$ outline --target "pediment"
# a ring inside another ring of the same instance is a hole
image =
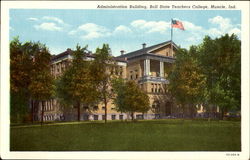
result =
[[[175,44],[171,43],[167,43],[165,44],[164,44],[160,46],[158,46],[148,51],[148,53],[150,53],[163,56],[173,57],[177,49],[177,46]]]

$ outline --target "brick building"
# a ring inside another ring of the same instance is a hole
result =
[[[151,109],[146,113],[135,113],[137,119],[150,119],[165,118],[169,116],[178,114],[179,112],[178,106],[175,105],[168,94],[168,86],[169,82],[167,78],[168,76],[168,71],[171,70],[171,67],[175,60],[174,56],[178,47],[170,41],[162,43],[147,47],[146,43],[142,44],[141,49],[128,53],[122,50],[120,56],[114,58],[120,70],[117,74],[121,77],[128,80],[132,80],[136,81],[141,89],[145,91],[148,95],[150,99],[150,103]],[[45,121],[66,120],[75,120],[77,116],[76,108],[71,107],[71,108],[64,109],[56,99],[51,99],[45,103],[45,107],[44,118]],[[67,49],[66,51],[55,56],[53,56],[51,64],[51,73],[55,78],[62,74],[70,63],[72,59],[71,55],[72,51],[71,49]],[[99,104],[94,106],[94,110],[88,110],[88,108],[82,107],[81,114],[81,120],[104,120],[104,115],[105,109],[103,104]],[[107,118],[109,120],[118,120],[130,118],[129,114],[117,112],[111,100],[108,104],[107,113],[108,113]],[[40,112],[41,104],[39,104],[35,117],[36,120],[40,120]],[[94,56],[90,51],[87,55],[87,60],[93,60]]]

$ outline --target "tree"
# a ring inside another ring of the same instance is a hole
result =
[[[116,64],[111,54],[111,51],[108,44],[103,44],[103,47],[101,48],[97,48],[96,50],[95,57],[92,67],[91,72],[94,76],[94,84],[96,84],[98,88],[98,94],[99,98],[98,99],[104,104],[105,112],[105,123],[107,123],[107,106],[108,102],[112,99],[113,95],[111,86],[112,84],[112,68],[116,68],[117,65]]]
[[[31,82],[29,86],[29,90],[31,95],[31,99],[36,101],[40,101],[42,103],[41,112],[41,125],[43,124],[44,110],[45,106],[44,105],[45,101],[53,97],[54,95],[55,87],[54,83],[54,79],[51,74],[50,71],[50,66],[51,56],[48,50],[45,45],[38,43],[31,43],[31,45],[28,45],[28,49],[33,53],[33,65],[31,73]],[[33,112],[34,108],[33,101],[32,103],[32,122],[33,120]]]
[[[127,112],[130,113],[132,120],[134,120],[134,113],[136,112],[140,112],[144,113],[148,111],[150,108],[150,104],[148,95],[138,87],[138,85],[133,81],[128,81],[126,82],[120,79],[119,79],[113,83],[114,92],[116,93],[116,97],[114,101],[114,103],[116,106],[116,110],[123,112]]]
[[[29,97],[29,92],[28,87],[30,83],[30,75],[32,63],[32,61],[30,57],[30,53],[24,52],[22,43],[19,41],[18,37],[15,37],[10,43],[10,97],[11,103],[10,107],[11,115],[11,122],[17,122],[24,118],[24,115],[28,113]]]
[[[189,116],[193,117],[194,115],[196,104],[202,103],[204,96],[205,81],[205,77],[202,73],[200,68],[199,68],[197,56],[198,52],[197,51],[197,47],[193,46],[191,46],[189,51],[185,49],[179,49],[177,53],[176,54],[176,59],[175,63],[173,67],[173,71],[170,73],[169,78],[170,83],[169,84],[169,90],[171,94],[175,99],[177,103],[178,104],[182,106],[183,112],[185,112],[186,107],[189,111]]]
[[[67,105],[73,105],[76,109],[77,107],[77,120],[80,121],[81,104],[82,105],[90,105],[95,103],[98,101],[97,98],[98,94],[93,76],[90,66],[91,66],[91,62],[86,59],[87,47],[81,48],[78,44],[76,47],[76,51],[73,52],[73,59],[72,63],[69,67],[57,81],[57,94],[61,103],[63,103]]]
[[[23,44],[19,42],[18,38],[14,38],[10,44],[10,77],[11,109],[11,119],[13,123],[15,119],[21,119],[16,117],[23,117],[23,115],[27,115],[29,111],[29,104],[34,98],[38,100],[43,100],[49,97],[53,91],[53,82],[52,78],[50,74],[50,54],[46,46],[38,42],[27,42]],[[33,105],[31,105],[32,122],[33,120]]]
[[[124,79],[120,78],[116,78],[112,80],[112,85],[114,97],[113,98],[113,103],[114,103],[116,107],[116,111],[121,112],[121,113],[126,112],[128,111],[126,107],[127,107],[125,103],[125,98],[126,88],[126,84]]]
[[[240,110],[241,98],[241,88],[240,90],[241,84],[241,41],[234,34],[230,36],[227,34],[216,39],[212,39],[208,36],[205,37],[202,44],[199,47],[199,60],[201,68],[203,73],[206,77],[206,83],[207,99],[208,103],[212,104],[219,107],[221,111],[221,119],[224,115],[224,112],[231,109],[236,110]]]

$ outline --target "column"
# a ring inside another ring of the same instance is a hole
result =
[[[144,62],[144,76],[149,76],[150,72],[150,59],[145,59]]]
[[[164,62],[160,61],[160,77],[164,77]]]
[[[146,63],[147,65],[147,60],[145,58],[144,63],[144,76],[148,75],[147,74],[147,67]]]
[[[150,75],[150,59],[146,60],[148,61],[148,67],[147,65],[148,70],[147,74],[148,73],[147,75]]]

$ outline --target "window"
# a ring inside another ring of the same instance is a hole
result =
[[[53,101],[54,100],[50,100],[51,111],[52,110],[54,110]]]
[[[98,110],[98,106],[94,106],[93,108],[94,110]]]
[[[98,115],[94,115],[94,120],[98,120]]]
[[[123,115],[119,115],[119,119],[122,120],[123,120]]]
[[[124,73],[121,71],[120,74],[121,75]]]
[[[112,120],[115,120],[116,119],[116,115],[112,115]]]
[[[141,113],[140,115],[136,115],[136,119],[144,119],[144,117]]]
[[[133,75],[131,75],[130,77],[131,81],[133,79]]]
[[[138,78],[138,74],[136,74],[136,78],[134,79],[137,79]]]
[[[102,115],[102,120],[105,120],[105,115]]]
[[[103,105],[102,110],[105,110],[105,106],[104,107]]]

